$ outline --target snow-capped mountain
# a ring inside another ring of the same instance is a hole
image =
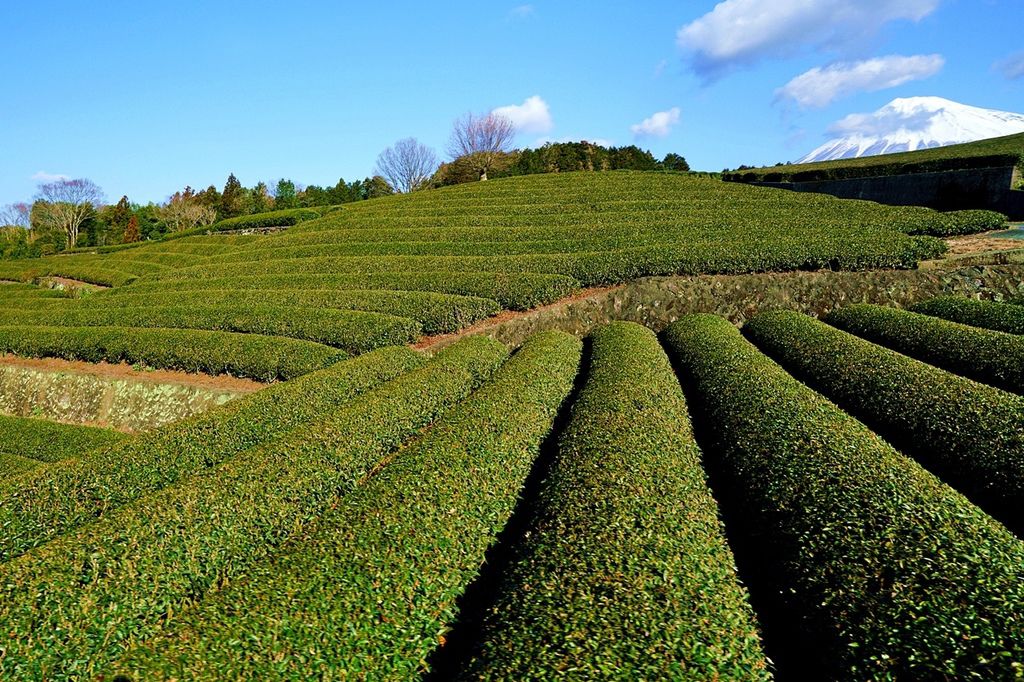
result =
[[[871,114],[852,114],[833,125],[828,132],[837,136],[800,159],[796,163],[805,163],[909,151],[974,141],[1024,132],[1024,115],[969,106],[938,97],[898,98]]]

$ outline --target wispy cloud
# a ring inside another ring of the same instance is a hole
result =
[[[666,111],[658,112],[640,122],[631,126],[631,130],[636,137],[665,137],[670,134],[672,128],[679,123],[681,113],[679,107],[674,107]]]
[[[833,49],[859,44],[876,34],[886,24],[898,20],[919,21],[933,12],[942,0],[723,0],[711,11],[678,30],[677,45],[687,52],[692,69],[707,81],[712,81],[736,69],[751,65],[768,58],[785,56],[806,48]]]
[[[505,117],[511,120],[517,132],[526,133],[545,133],[550,131],[554,125],[548,104],[540,96],[536,95],[526,99],[521,105],[509,105],[496,108],[492,113]]]
[[[508,14],[508,19],[521,20],[534,16],[535,12],[535,7],[531,4],[522,4],[511,9]]]
[[[61,180],[66,180],[70,179],[70,176],[62,174],[49,173],[45,171],[41,170],[32,175],[30,179],[41,182],[53,182]]]
[[[996,63],[993,67],[1008,79],[1013,80],[1024,78],[1024,51],[1020,51]]]
[[[860,92],[872,92],[899,86],[911,81],[923,79],[936,74],[943,68],[945,61],[941,54],[906,56],[893,55],[854,62],[839,62],[823,67],[816,67],[796,77],[776,92],[777,98],[793,100],[802,108],[822,108],[841,98]]]

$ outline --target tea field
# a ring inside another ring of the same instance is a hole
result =
[[[263,380],[288,379],[375,348],[411,343],[423,335],[452,333],[505,310],[525,310],[559,300],[581,288],[619,283],[647,275],[761,272],[812,269],[910,268],[943,252],[944,244],[927,236],[984,230],[1004,221],[998,214],[972,211],[949,214],[756,188],[666,173],[615,172],[520,177],[347,205],[327,212],[289,211],[221,223],[211,233],[100,251],[0,263],[0,280],[31,282],[57,277],[110,287],[73,300],[25,288],[5,287],[0,308],[0,352],[116,362],[243,376]],[[221,230],[295,222],[287,231],[266,235],[226,234]]]
[[[626,679],[1015,680],[1024,673],[1024,306],[944,296],[907,310],[867,305],[842,306],[821,320],[784,310],[762,311],[740,329],[714,314],[685,315],[660,334],[630,322],[611,322],[580,339],[554,330],[533,334],[516,350],[481,335],[466,335],[430,355],[408,347],[424,335],[451,333],[505,311],[529,310],[587,288],[650,275],[912,267],[944,248],[931,234],[951,220],[986,223],[991,215],[952,215],[662,174],[616,172],[522,177],[352,204],[267,235],[198,234],[127,249],[0,264],[0,316],[0,351],[243,375],[276,382],[215,409],[133,436],[30,419],[0,419],[0,680],[471,680]],[[29,284],[52,276],[109,286],[72,297]]]

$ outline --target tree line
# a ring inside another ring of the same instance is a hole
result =
[[[168,234],[206,226],[230,218],[285,209],[330,206],[492,178],[556,172],[630,170],[686,172],[690,170],[685,158],[672,152],[660,160],[635,145],[616,147],[587,142],[550,142],[538,148],[513,149],[515,127],[509,119],[491,113],[479,115],[467,114],[454,121],[447,148],[448,160],[442,163],[433,150],[410,137],[399,141],[379,154],[373,176],[351,182],[341,179],[333,186],[301,185],[282,178],[272,187],[262,181],[247,189],[232,172],[220,190],[214,184],[201,191],[188,186],[168,197],[164,203],[136,203],[123,196],[115,203],[107,205],[102,188],[87,179],[60,179],[40,185],[33,201],[0,207],[0,258],[36,257],[60,252],[75,247],[92,247],[159,239]]]

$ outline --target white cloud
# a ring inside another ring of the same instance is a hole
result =
[[[1010,56],[1005,59],[998,62],[994,65],[996,69],[1002,73],[1006,78],[1012,80],[1024,78],[1024,50]]]
[[[671,128],[680,122],[680,110],[677,106],[673,108],[662,112],[657,112],[640,123],[631,126],[631,130],[635,136],[640,137],[652,136],[657,137],[665,137],[671,132]]]
[[[946,63],[940,54],[929,55],[905,56],[893,55],[856,62],[841,62],[822,67],[816,67],[796,77],[775,92],[778,99],[791,99],[802,107],[824,107],[841,98],[859,92],[872,92],[895,87],[911,81],[923,79],[936,74]]]
[[[750,65],[766,58],[785,56],[806,47],[821,49],[834,49],[857,44],[872,36],[887,23],[897,20],[919,21],[933,12],[942,0],[723,0],[710,12],[679,29],[676,43],[688,52],[693,69],[705,79],[712,80],[740,67]]]
[[[523,4],[515,7],[509,12],[508,17],[511,19],[525,19],[535,15],[535,7],[531,4]]]
[[[550,131],[554,126],[548,105],[540,96],[535,95],[527,99],[520,105],[511,105],[495,108],[492,113],[508,118],[513,124],[518,132],[527,133],[545,133]]]
[[[59,174],[50,173],[41,170],[32,175],[30,179],[41,182],[53,182],[61,180],[69,180],[70,176]]]

